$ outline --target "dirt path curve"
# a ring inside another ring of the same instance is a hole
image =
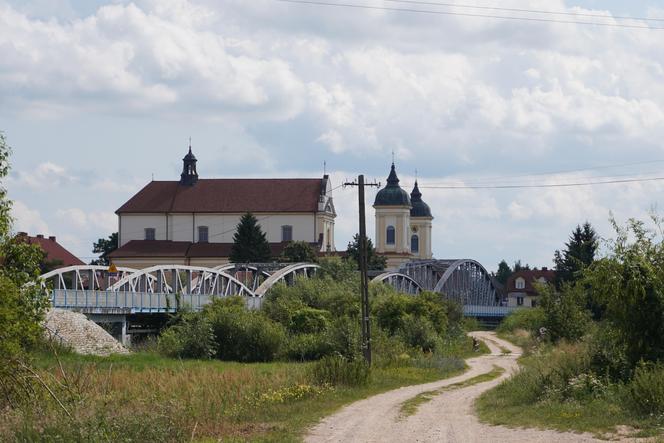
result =
[[[310,431],[304,440],[311,443],[328,442],[425,442],[450,443],[489,442],[529,443],[538,442],[602,442],[587,434],[561,433],[556,431],[529,429],[512,429],[500,426],[492,426],[480,423],[473,413],[473,402],[481,393],[492,388],[511,375],[517,368],[517,359],[521,354],[521,349],[497,337],[491,332],[475,332],[471,334],[484,341],[491,350],[490,354],[466,360],[470,369],[460,376],[425,384],[405,387],[374,396],[351,404],[335,414],[324,419]],[[431,391],[490,372],[495,364],[506,370],[498,379],[441,393],[429,402],[421,405],[413,416],[403,418],[400,413],[401,404],[422,392]],[[503,354],[502,348],[511,350],[509,354]]]

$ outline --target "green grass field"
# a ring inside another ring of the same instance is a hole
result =
[[[142,353],[104,358],[80,356],[64,352],[57,359],[52,353],[44,352],[37,355],[35,363],[38,372],[61,402],[62,407],[43,393],[43,401],[38,401],[24,412],[6,413],[0,425],[0,440],[36,441],[248,441],[299,441],[306,428],[342,406],[355,400],[402,386],[434,381],[462,373],[463,364],[458,358],[456,364],[443,367],[425,363],[411,364],[400,367],[373,368],[369,384],[360,387],[318,386],[311,382],[309,369],[312,363],[277,363],[245,364],[230,362],[168,359],[151,353]]]

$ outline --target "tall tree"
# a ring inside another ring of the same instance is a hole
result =
[[[497,271],[495,275],[496,280],[504,285],[512,273],[512,270],[505,260],[503,260],[499,263]]]
[[[241,219],[237,226],[233,239],[234,243],[231,248],[230,261],[236,263],[261,263],[271,261],[272,256],[269,245],[265,234],[261,229],[255,216],[250,213],[246,213]]]
[[[375,249],[373,246],[371,239],[367,238],[367,268],[370,270],[384,270],[387,264],[387,261],[385,257],[377,254]],[[356,263],[359,270],[359,258],[360,254],[359,243],[360,243],[359,234],[355,234],[352,242],[349,242],[347,249],[347,259]]]
[[[523,270],[529,270],[531,269],[529,264],[522,265],[520,258],[519,260],[516,260],[513,266],[513,272],[517,272]]]
[[[15,396],[31,392],[25,385],[31,377],[24,373],[24,365],[18,362],[27,359],[27,349],[39,340],[43,333],[41,325],[43,314],[48,302],[42,294],[37,284],[27,285],[25,283],[36,283],[36,278],[40,272],[39,266],[44,257],[44,253],[38,245],[31,245],[12,234],[11,202],[7,197],[7,193],[2,183],[9,172],[10,149],[7,145],[4,134],[0,131],[0,264],[0,338],[0,409],[7,403],[12,404]]]
[[[93,253],[100,254],[99,258],[91,261],[90,265],[109,265],[111,261],[107,258],[109,254],[118,248],[118,233],[116,232],[110,235],[107,239],[103,238],[98,239],[98,241],[93,243]]]
[[[554,260],[556,272],[556,286],[559,287],[566,282],[573,283],[581,278],[581,271],[585,269],[593,263],[598,246],[598,238],[596,232],[589,222],[585,222],[583,226],[577,225],[576,229],[572,232],[564,250],[556,250],[554,254]]]

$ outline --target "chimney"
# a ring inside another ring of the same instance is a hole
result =
[[[56,236],[49,236],[49,240],[55,242],[56,242]]]
[[[43,239],[44,237],[44,235],[42,234],[38,234],[37,233],[36,238]]]

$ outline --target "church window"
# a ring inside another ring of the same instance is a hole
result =
[[[282,231],[282,242],[288,242],[293,240],[293,227],[290,225],[284,225],[281,227]]]
[[[389,226],[387,227],[386,236],[386,244],[390,245],[394,245],[395,243],[395,230],[394,226]]]
[[[199,226],[198,229],[198,241],[202,243],[206,243],[209,241],[208,238],[208,227],[206,226]]]
[[[419,253],[419,239],[418,235],[412,235],[411,238],[411,252],[414,253]]]
[[[145,228],[145,240],[155,240],[156,238],[156,232],[155,228]]]

